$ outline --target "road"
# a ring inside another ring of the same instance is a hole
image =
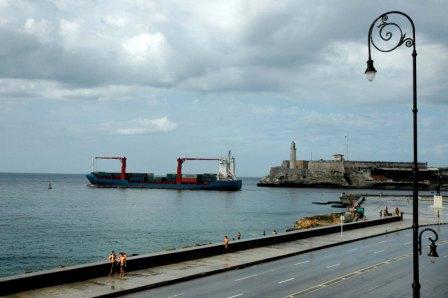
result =
[[[132,294],[126,297],[222,297],[226,298],[245,297],[300,297],[304,296],[311,297],[380,297],[412,297],[412,238],[410,229],[386,235],[300,255],[232,271]],[[439,233],[438,249],[439,257],[432,264],[425,250],[420,258],[420,282],[422,286],[421,297],[448,297],[448,230],[448,226],[437,226],[433,228]],[[423,248],[430,246],[427,237],[432,235],[427,232],[424,236]]]

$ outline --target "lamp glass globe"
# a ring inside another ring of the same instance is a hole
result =
[[[368,81],[372,82],[374,80],[376,73],[376,71],[368,71],[365,73],[367,80],[368,78]]]

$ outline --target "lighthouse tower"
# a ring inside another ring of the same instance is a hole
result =
[[[296,167],[296,146],[294,141],[292,141],[290,151],[290,163],[289,168],[291,169],[295,169]]]

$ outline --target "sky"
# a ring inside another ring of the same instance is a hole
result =
[[[448,20],[448,1],[291,1],[277,0],[231,1],[166,1],[133,0],[125,1],[18,1],[0,0],[0,140],[0,172],[88,173],[92,156],[127,156],[129,172],[175,173],[177,157],[221,157],[230,149],[236,158],[237,175],[259,177],[267,174],[270,168],[289,158],[290,142],[297,142],[297,159],[330,159],[333,153],[343,153],[351,160],[412,161],[412,49],[404,45],[386,54],[372,48],[372,57],[378,72],[373,83],[365,79],[368,29],[373,21],[384,12],[398,10],[407,13],[415,22],[417,55],[419,160],[435,166],[448,166]],[[189,162],[184,165],[185,172],[213,172],[218,168],[214,162]],[[402,27],[405,37],[413,37],[410,25],[404,18],[390,17]],[[119,171],[119,162],[101,161],[99,169]],[[379,40],[376,28],[373,33],[376,42],[385,49],[392,44]],[[388,26],[393,35],[389,43],[397,41],[397,29]]]

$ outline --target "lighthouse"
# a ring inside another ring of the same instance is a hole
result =
[[[295,169],[296,167],[296,146],[294,141],[292,141],[290,151],[290,163],[289,168],[291,169]]]

